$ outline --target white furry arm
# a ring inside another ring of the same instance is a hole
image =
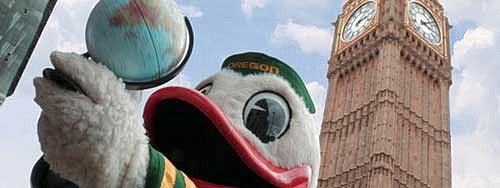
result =
[[[51,62],[57,70],[62,72],[78,83],[88,96],[64,89],[50,80],[42,78],[36,78],[34,82],[36,90],[35,100],[42,109],[38,125],[39,140],[47,162],[51,165],[52,170],[83,188],[144,187],[149,160],[148,139],[145,134],[141,112],[137,99],[126,90],[123,82],[105,67],[74,53],[67,53],[55,52],[51,54]]]

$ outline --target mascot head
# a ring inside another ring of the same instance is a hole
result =
[[[225,60],[221,71],[198,84],[196,90],[177,87],[170,87],[162,89],[153,94],[147,102],[144,114],[145,124],[152,145],[165,155],[177,168],[182,170],[200,187],[316,187],[320,163],[320,149],[319,142],[320,126],[313,124],[312,115],[315,111],[314,105],[300,76],[290,67],[278,59],[259,53],[252,52],[231,56]]]

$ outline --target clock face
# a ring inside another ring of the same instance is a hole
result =
[[[347,41],[351,41],[352,40],[358,36],[364,31],[368,28],[374,19],[376,14],[377,7],[375,2],[372,1],[365,4],[359,8],[352,14],[344,28],[343,34],[342,38]]]
[[[420,4],[415,2],[411,2],[409,5],[409,17],[412,24],[419,34],[431,42],[437,44],[441,42],[441,33],[438,25],[436,21],[432,15],[425,7]]]

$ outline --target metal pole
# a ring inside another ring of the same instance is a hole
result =
[[[0,93],[0,107],[2,105],[5,99],[5,96],[4,95]]]

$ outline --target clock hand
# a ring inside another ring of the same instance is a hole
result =
[[[421,21],[420,23],[423,25],[427,25],[433,23],[431,22],[427,22]]]
[[[431,22],[427,22],[421,21],[421,23],[420,21],[421,25],[425,26],[426,28],[432,31],[433,31],[433,28],[432,28],[428,25],[433,23]]]
[[[364,19],[368,17],[369,16],[364,16],[364,17],[358,20],[355,25],[356,25],[356,27],[364,20],[366,20]]]

